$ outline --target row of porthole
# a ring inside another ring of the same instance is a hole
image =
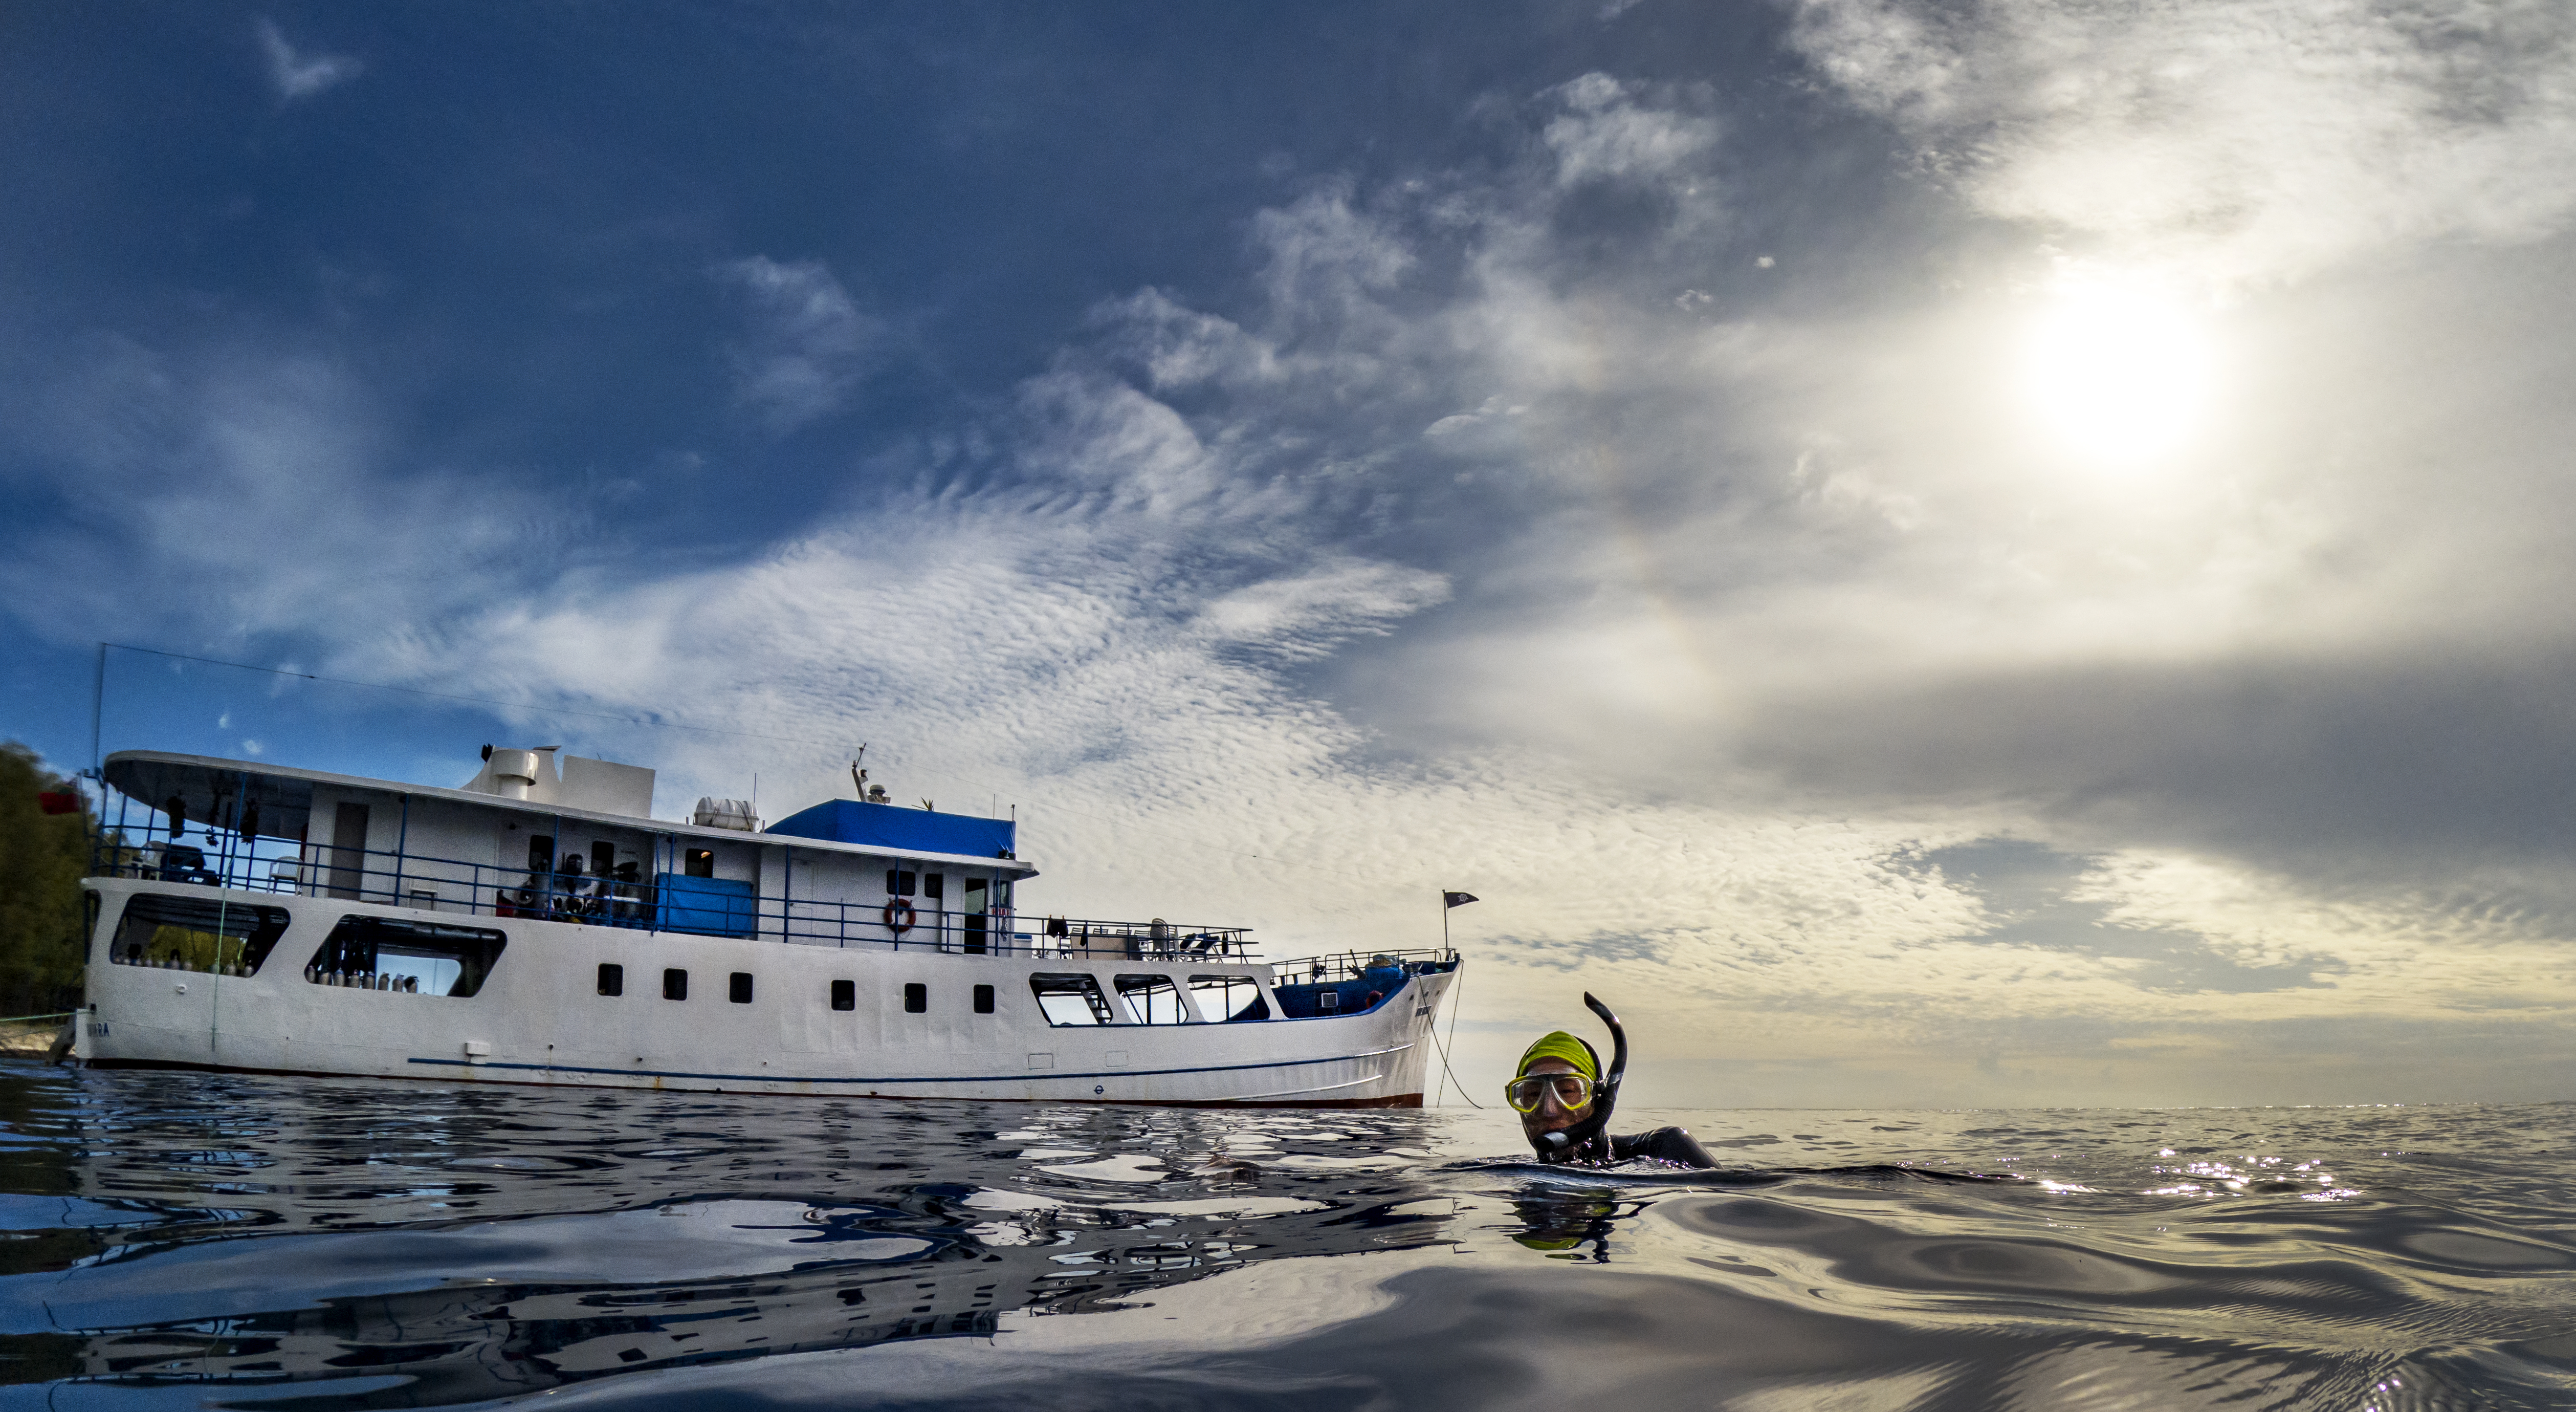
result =
[[[624,967],[617,963],[600,963],[597,973],[597,993],[602,996],[622,996],[624,992]],[[684,968],[667,968],[663,971],[662,994],[666,1000],[685,1001],[689,996],[689,972]],[[855,981],[841,980],[830,981],[828,1007],[837,1011],[855,1011],[857,1000]],[[750,1004],[755,990],[753,973],[731,972],[728,978],[728,998],[731,1003]],[[909,1013],[926,1013],[928,1009],[928,986],[914,981],[903,985],[904,1010]],[[972,1009],[977,1014],[995,1013],[995,987],[989,983],[972,986]]]

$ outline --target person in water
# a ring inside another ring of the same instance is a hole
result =
[[[1508,1103],[1520,1114],[1524,1133],[1542,1162],[1607,1165],[1642,1158],[1695,1168],[1714,1167],[1714,1159],[1681,1127],[1667,1127],[1627,1136],[1613,1136],[1606,1129],[1624,1073],[1626,1054],[1625,1034],[1607,1008],[1587,993],[1585,1002],[1610,1025],[1618,1050],[1610,1073],[1605,1080],[1597,1052],[1584,1040],[1560,1029],[1540,1038],[1525,1051],[1505,1091]]]

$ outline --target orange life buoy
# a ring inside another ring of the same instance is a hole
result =
[[[912,902],[906,898],[897,895],[886,903],[883,910],[883,921],[889,931],[898,936],[914,927],[917,914]]]

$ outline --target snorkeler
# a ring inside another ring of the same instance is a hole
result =
[[[1604,1078],[1597,1053],[1588,1042],[1565,1031],[1554,1031],[1536,1041],[1523,1053],[1514,1078],[1506,1084],[1506,1099],[1521,1116],[1524,1133],[1542,1162],[1608,1165],[1642,1157],[1696,1169],[1714,1167],[1714,1159],[1681,1127],[1668,1127],[1628,1136],[1610,1136],[1605,1129],[1614,1109],[1628,1056],[1625,1033],[1612,1011],[1587,992],[1584,1003],[1610,1027],[1615,1053],[1608,1075]]]

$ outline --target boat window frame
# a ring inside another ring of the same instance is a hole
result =
[[[383,960],[389,937],[396,955],[455,962],[459,970],[444,991],[423,988],[407,992],[435,998],[471,999],[479,995],[508,948],[510,937],[505,930],[366,913],[343,913],[318,945],[305,967],[306,978],[320,984],[323,975],[384,975]],[[362,968],[354,965],[354,950],[361,943],[367,948],[370,964]]]
[[[1246,974],[1196,973],[1187,977],[1193,1008],[1199,1011],[1203,1023],[1230,1023],[1260,1021],[1273,1018],[1267,992],[1258,977]],[[1221,989],[1225,997],[1223,1004],[1226,1013],[1212,1016],[1211,1009],[1201,998],[1202,992]],[[1235,985],[1249,986],[1251,999],[1239,1008],[1233,1005],[1232,992]]]
[[[1108,1027],[1117,1024],[1114,1012],[1094,973],[1080,972],[1034,972],[1029,978],[1032,993],[1042,1018],[1050,1028],[1087,1028]],[[1058,1019],[1047,1003],[1050,997],[1072,997],[1081,1003],[1084,1018]]]
[[[256,975],[293,924],[293,914],[284,907],[181,894],[138,891],[127,896],[108,946],[111,963],[132,966],[150,966],[164,928],[175,928],[193,937],[215,936],[214,956],[203,965],[185,964],[179,969],[206,970],[225,962],[230,948],[244,975]],[[196,949],[194,942],[175,942],[163,950],[169,960],[188,962]],[[128,934],[137,919],[149,919],[153,934],[138,940]],[[249,920],[254,925],[236,934],[230,927],[235,916]]]
[[[1142,1026],[1191,1024],[1191,1008],[1184,998],[1184,991],[1177,977],[1167,972],[1119,973],[1113,979],[1120,1005],[1126,1013],[1128,1023]],[[1153,1018],[1156,999],[1168,996],[1173,1017],[1165,1021]]]

